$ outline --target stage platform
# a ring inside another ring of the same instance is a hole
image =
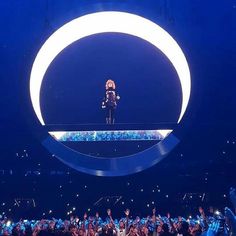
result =
[[[109,124],[100,123],[92,124],[94,123],[88,124],[50,124],[44,125],[48,132],[49,131],[100,131],[105,131],[110,130],[108,131],[115,130],[174,130],[177,125],[177,123],[173,123],[169,122],[171,123],[118,123],[109,125]]]
[[[169,124],[163,123],[158,124],[114,124],[110,125],[104,124],[91,124],[69,125],[47,125],[46,128],[53,137],[62,142],[83,142],[87,141],[87,142],[110,141],[134,141],[139,140],[137,141],[144,140],[142,141],[151,140],[161,141],[172,131],[176,124],[170,123]]]
[[[102,123],[90,124],[55,124],[45,125],[46,131],[59,142],[63,143],[66,146],[81,153],[92,156],[101,157],[99,156],[112,158],[135,154],[135,153],[143,151],[162,141],[164,139],[170,134],[177,125],[177,123],[118,123],[110,125]]]

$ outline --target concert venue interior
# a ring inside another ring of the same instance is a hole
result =
[[[199,206],[205,210],[205,215],[212,214],[213,223],[202,226],[202,233],[208,232],[214,222],[216,212],[225,222],[225,207],[229,207],[233,212],[236,195],[232,188],[236,186],[236,123],[235,74],[233,70],[236,52],[235,41],[236,37],[235,22],[236,2],[231,1],[111,0],[75,0],[7,1],[0,2],[1,11],[0,20],[1,26],[0,49],[1,70],[0,157],[0,234],[10,234],[15,225],[32,220],[68,220],[76,218],[76,222],[70,222],[78,229],[83,226],[86,233],[85,214],[92,218],[98,211],[104,222],[108,215],[107,209],[111,209],[113,218],[118,220],[125,216],[124,210],[129,209],[129,222],[134,222],[137,216],[148,221],[148,215],[152,217],[154,208],[162,225],[161,217],[169,213],[174,221],[179,216],[183,216],[190,225],[191,218],[200,220]],[[106,118],[107,107],[102,108],[102,103],[107,101],[105,84],[108,79],[114,80],[117,105],[112,124],[107,124],[110,118]],[[54,53],[58,45],[70,38],[75,38]],[[76,27],[62,35],[62,30],[74,23]],[[223,226],[229,235],[232,228],[229,223]],[[155,232],[155,228],[149,229],[149,234]],[[60,36],[52,40],[61,29]],[[41,53],[44,57],[37,61]],[[41,73],[44,63],[45,71]],[[74,36],[80,33],[85,36]],[[90,18],[92,23],[87,25]]]

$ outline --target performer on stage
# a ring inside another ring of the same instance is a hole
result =
[[[102,108],[105,109],[106,109],[106,124],[114,124],[115,120],[115,111],[117,107],[117,102],[120,98],[120,97],[116,92],[115,87],[116,89],[115,83],[114,81],[109,79],[107,81],[105,86],[106,90],[105,96],[102,103]]]

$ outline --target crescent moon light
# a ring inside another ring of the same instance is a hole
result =
[[[37,117],[42,125],[45,125],[40,108],[40,92],[42,81],[47,70],[51,63],[62,50],[74,42],[80,39],[94,34],[112,32],[123,33],[135,36],[147,41],[162,51],[173,65],[178,75],[181,84],[182,94],[182,105],[180,114],[178,120],[178,124],[185,113],[190,97],[191,83],[189,66],[183,52],[175,40],[162,28],[153,22],[140,16],[125,12],[109,11],[99,12],[79,17],[71,21],[64,25],[51,35],[43,45],[39,51],[34,61],[30,77],[30,94],[33,107]]]

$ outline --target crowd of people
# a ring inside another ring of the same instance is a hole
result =
[[[89,216],[85,213],[82,220],[75,216],[71,216],[69,220],[62,220],[53,218],[49,220],[44,219],[40,220],[21,220],[15,223],[6,218],[0,219],[0,235],[27,236],[59,235],[78,236],[198,236],[202,235],[211,236],[236,236],[236,217],[232,210],[226,207],[224,213],[218,211],[212,212],[206,214],[203,208],[199,206],[199,214],[195,217],[189,217],[186,219],[180,216],[173,218],[169,213],[165,216],[157,215],[155,207],[152,211],[152,215],[142,218],[137,217],[133,219],[130,216],[130,210],[126,209],[124,213],[124,217],[118,220],[117,219],[113,219],[111,209],[107,209],[107,216],[103,221],[98,212],[97,212],[95,216]],[[235,209],[236,209],[236,190],[232,188],[230,191],[230,198]]]

